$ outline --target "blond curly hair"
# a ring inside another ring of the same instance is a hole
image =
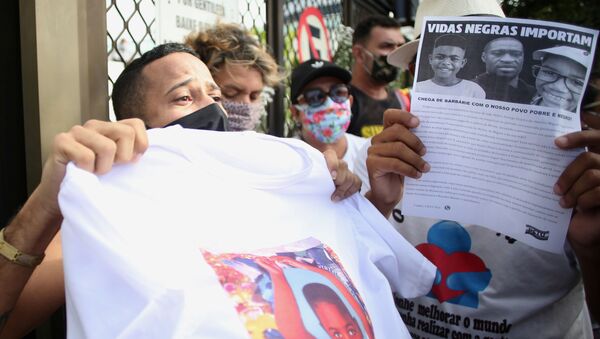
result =
[[[194,49],[201,59],[207,66],[212,74],[220,71],[228,64],[247,66],[252,67],[260,72],[264,85],[272,87],[280,83],[285,78],[285,74],[267,50],[267,48],[261,44],[257,37],[253,35],[246,29],[236,24],[224,23],[217,23],[217,24],[205,30],[189,35],[186,39],[185,43]]]

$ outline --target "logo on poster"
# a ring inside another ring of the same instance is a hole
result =
[[[549,235],[550,231],[543,231],[530,225],[526,224],[525,226],[526,226],[525,234],[528,234],[539,240],[541,240],[545,241],[549,239]]]

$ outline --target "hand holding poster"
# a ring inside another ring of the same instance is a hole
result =
[[[421,36],[412,102],[412,112],[419,117],[421,124],[415,132],[428,149],[425,159],[431,164],[431,171],[419,180],[407,180],[402,209],[405,214],[453,220],[488,227],[535,247],[554,252],[561,252],[572,211],[559,206],[559,197],[553,191],[554,184],[567,165],[572,162],[581,150],[562,151],[554,145],[554,139],[562,135],[580,130],[579,106],[590,72],[598,31],[567,25],[530,20],[476,17],[444,18],[426,18]]]

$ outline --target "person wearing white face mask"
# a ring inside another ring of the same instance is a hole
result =
[[[352,77],[350,72],[328,61],[311,59],[297,66],[292,72],[291,85],[292,116],[300,130],[300,136],[305,141],[322,152],[328,149],[333,149],[339,158],[345,161],[351,166],[354,162],[354,158],[358,150],[366,143],[367,139],[346,133],[352,116],[351,108],[352,104],[352,97],[349,92],[348,84]]]
[[[276,62],[257,38],[248,31],[236,24],[219,23],[214,26],[190,36],[186,40],[186,44],[193,48],[208,67],[215,81],[222,90],[222,105],[228,114],[229,126],[229,131],[236,131],[255,130],[265,114],[265,99],[263,92],[266,86],[272,87],[280,83],[284,76]]]

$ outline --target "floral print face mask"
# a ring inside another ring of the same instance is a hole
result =
[[[295,106],[301,113],[302,125],[306,127],[309,134],[322,143],[330,144],[338,140],[345,132],[350,124],[351,112],[350,101],[349,99],[341,103],[336,103],[329,96],[323,104],[316,107],[312,107],[306,104],[300,104]]]

